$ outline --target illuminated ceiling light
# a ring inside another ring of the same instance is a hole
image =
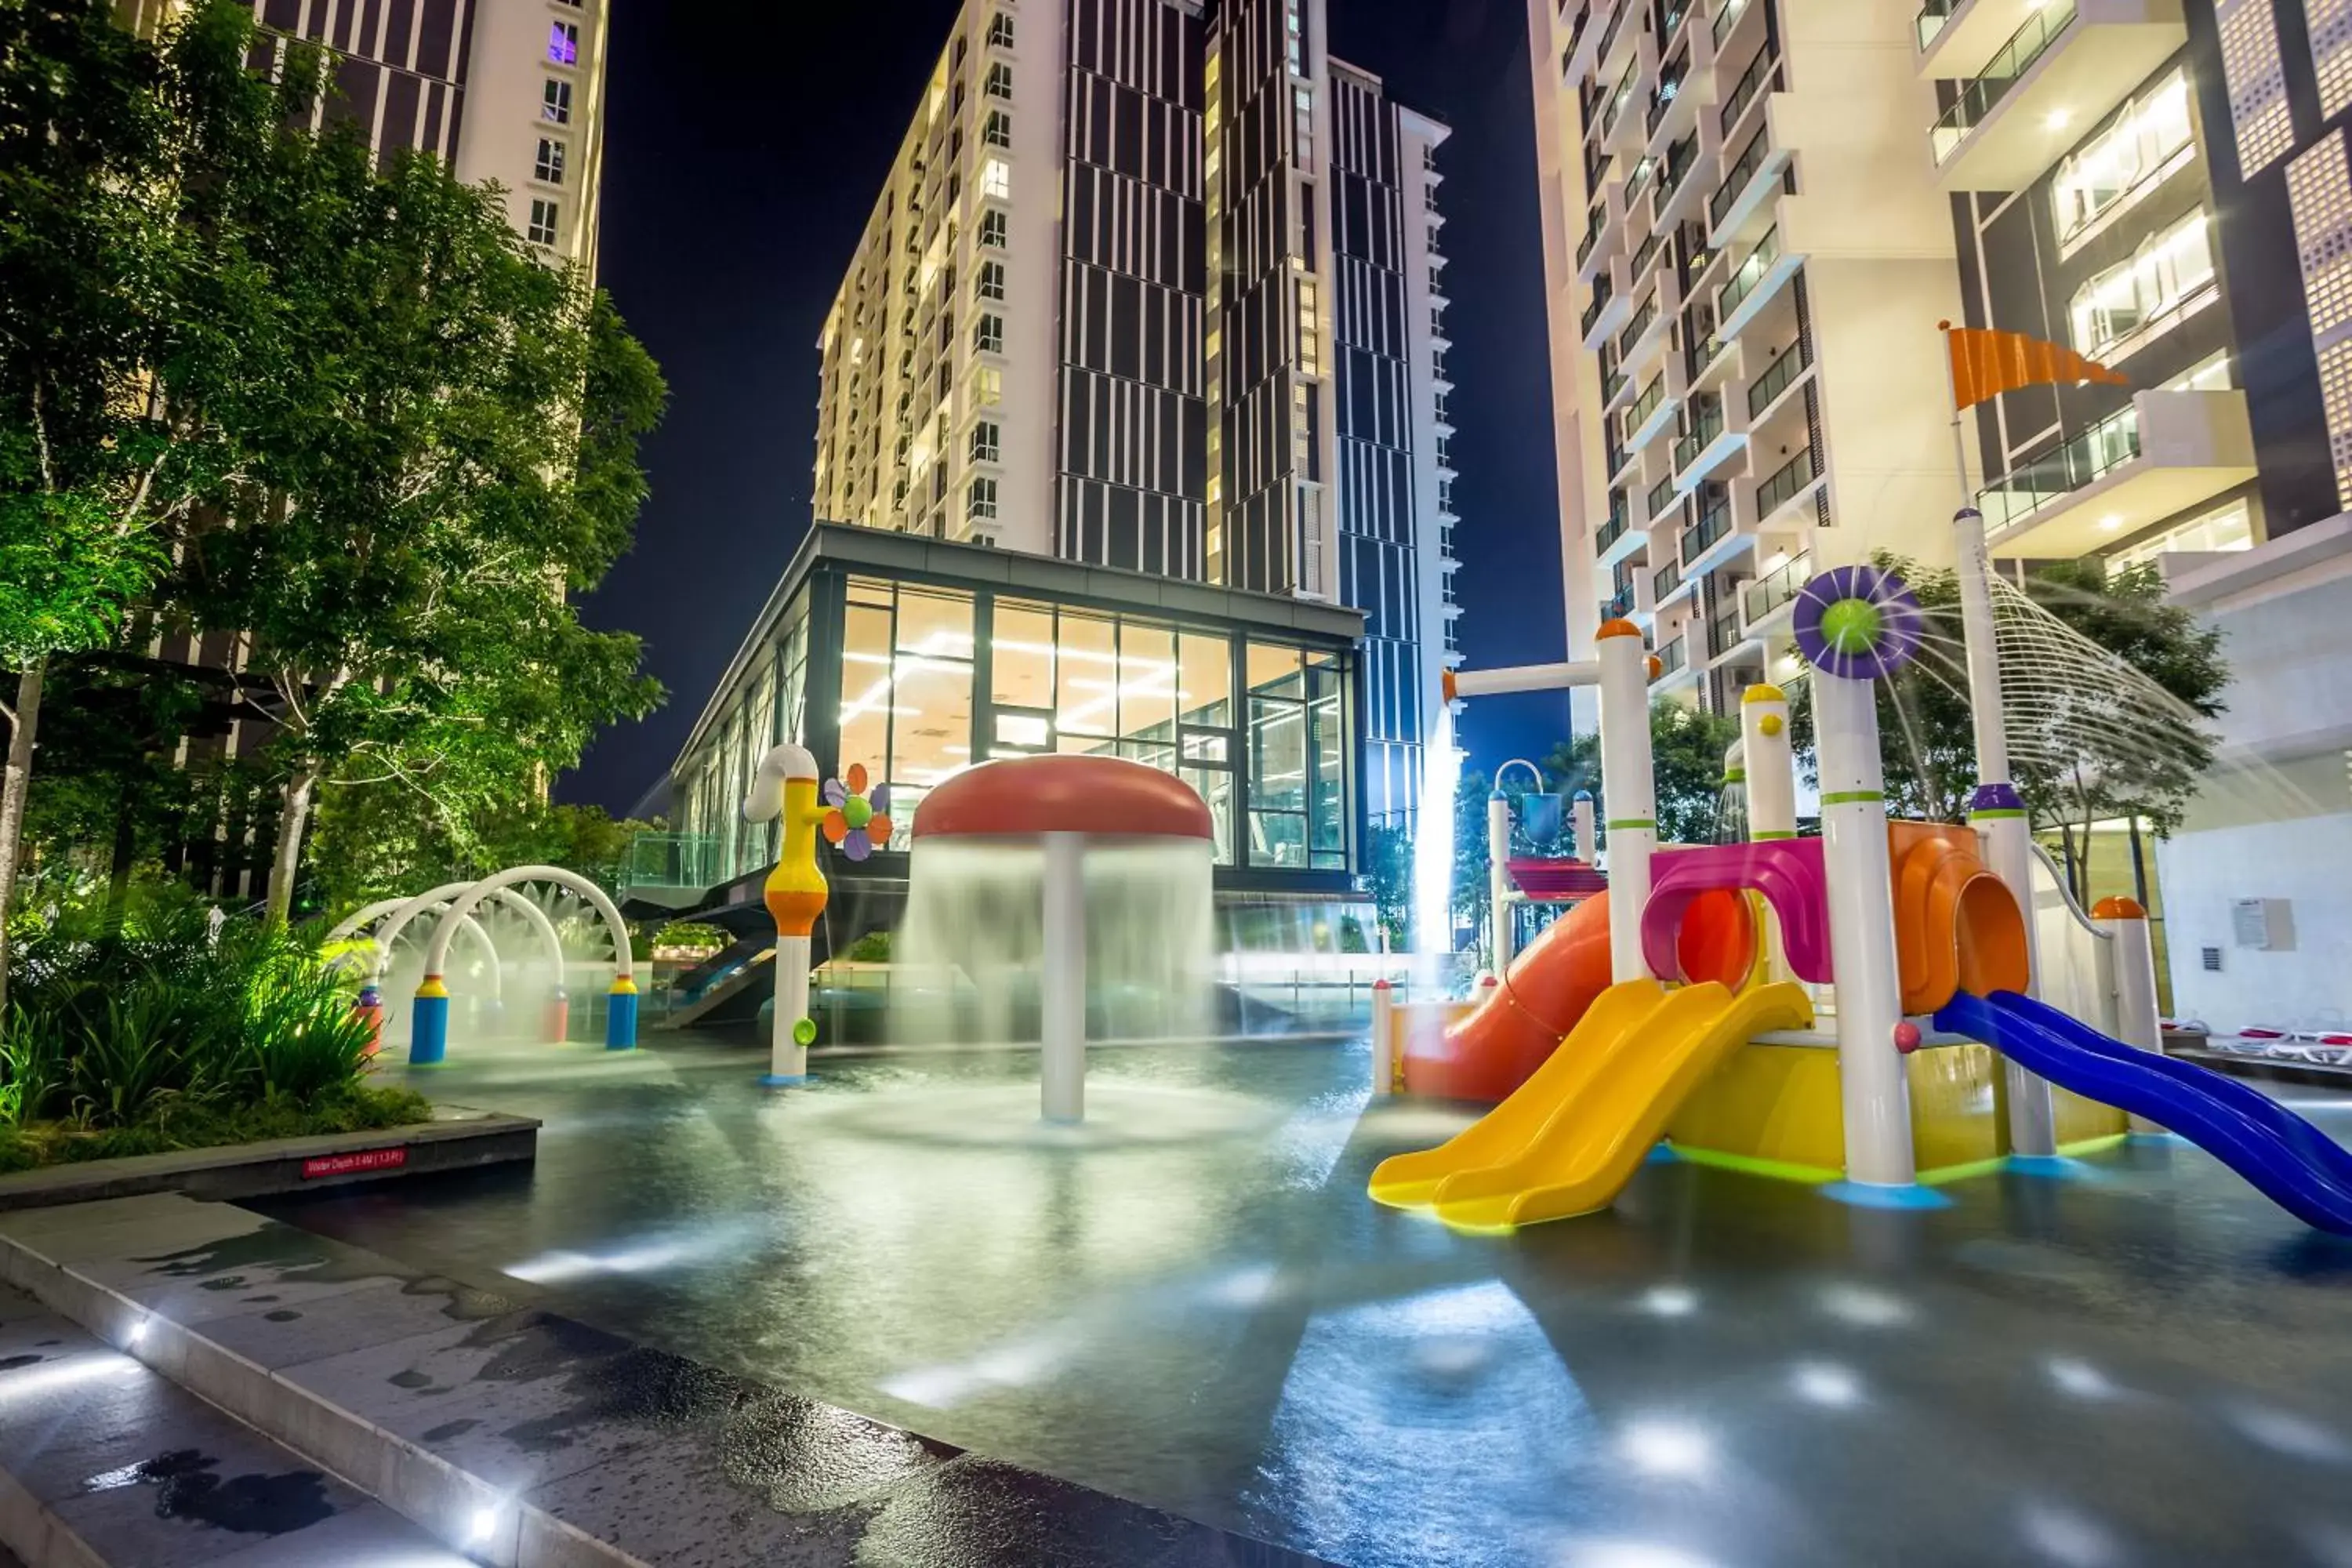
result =
[[[2106,531],[2116,531],[2123,526],[2124,520],[2120,513],[2108,513],[2098,519],[2098,525],[2101,530]]]
[[[2071,110],[2062,108],[2050,111],[2045,117],[2045,128],[2052,131],[2063,130],[2072,121]]]
[[[467,1542],[470,1546],[478,1546],[488,1542],[496,1528],[498,1518],[497,1510],[488,1508],[480,1508],[473,1511],[469,1525]]]

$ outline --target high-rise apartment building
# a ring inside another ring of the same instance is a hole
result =
[[[1654,688],[1727,710],[1765,666],[1790,597],[1814,568],[1885,549],[1948,555],[1947,522],[1957,502],[1946,373],[1933,324],[1960,313],[1952,216],[1921,139],[1937,104],[1916,69],[1908,16],[1857,0],[1530,0],[1570,645],[1584,646],[1598,620],[1621,615],[1648,624],[1664,671]]]
[[[1366,616],[1362,806],[1375,819],[1412,811],[1444,658],[1450,496],[1434,153],[1445,129],[1387,99],[1378,79],[1328,58],[1321,0],[1227,0],[1212,18],[1193,0],[971,0],[954,25],[824,328],[814,510],[817,518],[1359,609]]]
[[[2344,132],[2352,112],[2352,9],[2313,0],[1927,0],[1909,16],[1840,0],[1532,1],[1571,636],[1597,613],[1654,616],[1666,689],[1696,684],[1719,702],[1763,660],[1758,641],[1810,570],[1883,546],[1939,557],[1961,487],[1933,434],[1950,416],[1937,321],[2022,332],[2067,346],[2121,373],[2129,384],[2024,387],[1979,405],[1966,431],[1967,494],[1984,513],[1995,559],[2026,563],[2095,553],[2127,560],[2244,549],[2352,506],[2352,184]]]
[[[381,153],[411,150],[433,153],[467,184],[495,182],[504,189],[511,225],[553,255],[594,268],[602,162],[607,0],[252,0],[252,11],[264,34],[252,64],[267,69],[292,41],[308,41],[327,52],[329,90],[321,116],[360,125]],[[121,0],[121,16],[131,26],[152,29],[178,10],[184,0]]]

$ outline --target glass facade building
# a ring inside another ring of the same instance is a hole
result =
[[[1218,885],[1225,889],[1344,896],[1352,887],[1360,835],[1359,615],[1332,606],[878,531],[818,525],[730,668],[671,771],[677,830],[702,846],[716,882],[730,885],[762,876],[776,854],[776,826],[743,825],[740,807],[753,773],[771,746],[791,739],[809,747],[828,779],[860,764],[890,788],[891,839],[864,866],[828,858],[835,881],[903,883],[914,812],[929,790],[962,768],[995,758],[1055,753],[1118,756],[1181,775],[1209,803],[1217,827]]]

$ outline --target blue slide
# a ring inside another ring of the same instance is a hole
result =
[[[2079,1095],[2145,1117],[2198,1143],[2308,1226],[2352,1236],[2352,1152],[2260,1090],[2221,1074],[2111,1039],[2067,1014],[2014,993],[1997,992],[1989,999],[1963,992],[1935,1016],[1937,1027],[1984,1042],[2047,1080]]]

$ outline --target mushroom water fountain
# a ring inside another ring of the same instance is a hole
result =
[[[1212,966],[1213,818],[1201,796],[1179,777],[1114,756],[1061,755],[998,760],[971,768],[932,789],[915,813],[908,910],[898,939],[908,965],[962,973],[978,992],[982,1037],[994,1044],[1016,1038],[1016,1004],[1034,991],[1042,1044],[1042,1112],[1051,1123],[1083,1121],[1089,1015],[1100,1021],[1104,1037],[1197,1037],[1206,1019]]]

